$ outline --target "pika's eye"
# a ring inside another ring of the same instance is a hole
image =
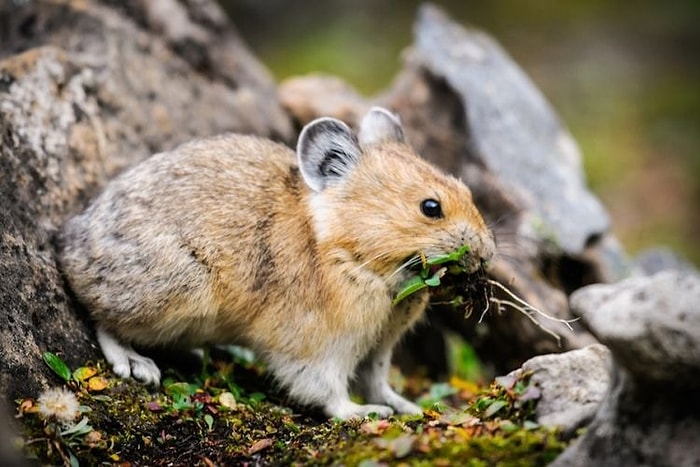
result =
[[[437,219],[443,217],[443,214],[440,203],[434,199],[426,199],[421,202],[420,208],[423,214],[428,217]]]

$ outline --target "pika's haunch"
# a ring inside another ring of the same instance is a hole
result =
[[[83,213],[67,221],[60,234],[59,264],[71,288],[95,320],[99,345],[117,375],[159,384],[160,371],[153,361],[135,352],[130,345],[188,347],[235,343],[249,347],[266,362],[271,373],[297,402],[321,407],[328,416],[341,418],[362,417],[374,411],[383,418],[394,412],[420,414],[420,408],[392,390],[387,381],[393,346],[421,316],[429,299],[425,289],[392,306],[392,299],[411,272],[404,266],[410,258],[450,253],[467,244],[470,248],[464,264],[473,271],[491,258],[495,249],[492,235],[474,204],[468,187],[419,158],[405,142],[399,119],[384,109],[374,108],[363,118],[357,136],[341,121],[325,117],[311,122],[301,132],[295,153],[285,146],[252,136],[228,135],[189,142],[170,152],[157,154],[115,178]],[[369,405],[356,404],[349,399],[350,385]]]

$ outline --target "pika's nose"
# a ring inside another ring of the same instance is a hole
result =
[[[492,233],[490,231],[478,236],[475,240],[475,247],[474,254],[478,260],[478,266],[482,269],[488,269],[495,252],[495,241]]]
[[[489,230],[482,232],[476,232],[468,227],[463,231],[462,240],[468,239],[469,251],[460,259],[460,263],[470,274],[480,269],[487,269],[495,253],[495,242],[492,234]]]

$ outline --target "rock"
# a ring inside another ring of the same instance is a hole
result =
[[[514,377],[523,372],[532,372],[531,381],[540,389],[541,395],[536,408],[536,417],[539,424],[558,428],[567,436],[571,436],[578,428],[587,424],[593,417],[608,391],[611,360],[609,351],[604,345],[594,344],[583,348],[563,353],[537,356],[525,362],[520,369],[513,372]]]
[[[627,370],[639,380],[681,387],[700,387],[700,275],[691,272],[677,271],[667,271],[648,277],[629,279],[613,285],[597,285],[586,287],[571,296],[572,307],[582,316],[584,323],[599,340],[610,348],[617,364]]]
[[[632,465],[655,466],[660,465],[685,466],[698,465],[700,458],[700,405],[696,400],[700,382],[700,274],[686,271],[664,271],[653,276],[631,278],[616,284],[589,286],[575,293],[571,299],[573,309],[582,316],[585,324],[598,339],[610,349],[614,363],[611,391],[584,434],[551,465],[558,466],[621,466]]]
[[[640,274],[647,275],[652,275],[665,270],[676,270],[689,272],[692,271],[697,271],[692,264],[688,262],[679,256],[670,249],[663,247],[654,247],[645,250],[638,254],[632,261],[632,265]]]
[[[347,83],[336,77],[324,75],[308,75],[308,76],[288,78],[279,85],[279,93],[282,104],[295,120],[299,129],[314,119],[323,116],[334,117],[346,122],[357,122],[371,107],[369,102]]]
[[[165,150],[194,137],[230,131],[253,133],[290,142],[294,136],[291,122],[276,99],[275,82],[248,51],[214,1],[187,2],[138,0],[127,2],[0,2],[0,221],[0,319],[4,324],[0,331],[0,399],[36,395],[54,377],[42,361],[42,352],[55,351],[73,367],[100,356],[84,315],[66,291],[53,257],[52,234],[67,216],[80,210],[111,176],[157,151]]]
[[[569,255],[579,254],[593,238],[599,237],[609,230],[609,218],[599,201],[586,189],[579,149],[546,100],[521,69],[493,39],[478,30],[462,27],[452,22],[437,8],[427,5],[420,9],[416,26],[412,58],[432,74],[441,77],[460,98],[466,113],[464,122],[470,136],[466,147],[473,161],[484,166],[490,172],[496,174],[522,204],[524,210],[519,231],[537,243],[552,243]]]

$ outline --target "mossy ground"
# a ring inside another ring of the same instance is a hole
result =
[[[565,445],[556,432],[537,426],[532,420],[538,391],[524,380],[502,379],[485,388],[455,378],[449,383],[434,384],[421,378],[395,379],[406,394],[417,399],[425,408],[423,417],[393,417],[388,420],[365,419],[344,422],[326,419],[322,414],[289,404],[285,397],[268,384],[260,366],[229,359],[214,359],[207,372],[183,376],[167,371],[161,389],[148,388],[133,381],[115,378],[101,361],[74,371],[65,383],[77,396],[89,425],[75,434],[60,434],[67,428],[39,417],[36,399],[28,398],[17,402],[22,431],[20,442],[27,457],[36,458],[41,464],[120,465],[124,466],[199,465],[410,465],[508,465],[519,466],[546,465],[562,451]]]

